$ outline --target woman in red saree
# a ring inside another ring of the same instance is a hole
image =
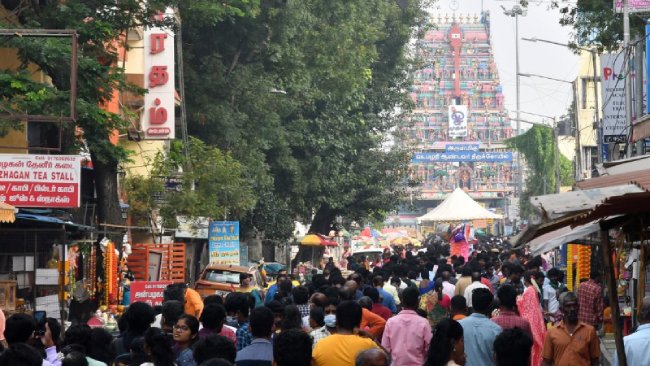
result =
[[[546,329],[539,296],[539,291],[536,287],[532,272],[526,271],[523,276],[525,289],[522,295],[517,298],[517,307],[520,315],[529,321],[533,338],[533,346],[531,352],[531,366],[540,366],[542,361],[542,353]]]

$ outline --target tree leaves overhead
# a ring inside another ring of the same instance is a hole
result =
[[[387,137],[400,118],[399,111],[407,111],[410,106],[404,93],[408,84],[407,72],[410,62],[405,53],[405,48],[417,25],[424,21],[423,2],[413,0],[404,11],[394,0],[351,1],[263,1],[258,13],[252,12],[216,23],[190,15],[192,22],[187,22],[183,14],[192,10],[181,6],[186,57],[186,72],[190,133],[229,152],[245,166],[258,191],[272,196],[259,201],[255,217],[269,217],[270,206],[261,202],[279,202],[289,217],[301,217],[308,221],[321,207],[327,207],[325,220],[328,224],[337,213],[357,219],[380,214],[396,207],[404,192],[409,156],[406,151],[383,148]],[[249,219],[259,230],[266,231],[261,222]]]

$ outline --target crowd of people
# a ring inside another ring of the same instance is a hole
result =
[[[84,366],[88,365],[161,366],[289,365],[293,366],[376,365],[480,366],[596,365],[601,354],[596,330],[602,325],[603,293],[597,272],[573,294],[562,283],[562,271],[547,267],[540,257],[532,258],[516,251],[477,250],[467,259],[451,256],[444,245],[429,245],[425,251],[393,251],[371,270],[358,265],[351,271],[343,271],[331,265],[314,272],[306,283],[298,284],[285,272],[281,272],[262,300],[247,291],[233,292],[223,297],[214,294],[201,300],[194,291],[182,285],[171,285],[165,289],[163,306],[156,309],[142,302],[133,303],[119,319],[119,335],[114,336],[100,328],[91,329],[87,324],[74,324],[63,331],[55,319],[48,319],[42,330],[29,315],[15,314],[6,319],[4,333],[6,350],[0,355],[0,365],[27,365]]]

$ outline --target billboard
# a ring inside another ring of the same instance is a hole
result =
[[[602,70],[601,74],[602,100],[603,100],[602,113],[603,143],[621,143],[627,141],[627,137],[629,132],[629,123],[626,119],[625,94],[625,65],[626,57],[622,52],[617,54],[603,54],[599,57]]]
[[[468,111],[467,106],[463,105],[449,105],[448,108],[448,120],[449,118],[448,137],[451,138],[464,137],[468,136],[467,122],[468,116]]]
[[[142,127],[145,139],[159,140],[164,139],[173,139],[175,135],[175,78],[174,69],[175,65],[174,42],[174,31],[156,27],[151,27],[144,30],[144,56],[145,86],[148,90],[144,97],[144,110],[142,120]],[[161,17],[173,17],[173,12],[169,10]]]
[[[463,152],[454,153],[440,152],[430,152],[416,153],[412,159],[412,163],[452,162],[512,162],[513,158],[513,152],[479,152],[477,153],[469,151],[465,151]]]
[[[628,0],[628,10],[630,13],[645,12],[650,12],[650,0]],[[623,0],[614,0],[614,8],[615,12],[619,13],[623,13]]]
[[[209,227],[209,262],[213,264],[223,264],[240,265],[240,260],[239,226],[239,221],[211,221]]]
[[[44,208],[75,208],[80,207],[81,157],[76,155],[41,155],[19,154],[0,154],[0,202],[4,202],[17,207]]]

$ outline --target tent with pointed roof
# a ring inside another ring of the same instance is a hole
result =
[[[485,219],[503,219],[502,215],[496,214],[484,208],[460,188],[456,188],[451,194],[446,197],[444,201],[431,211],[422,216],[417,218],[418,223],[425,222],[446,222]]]

